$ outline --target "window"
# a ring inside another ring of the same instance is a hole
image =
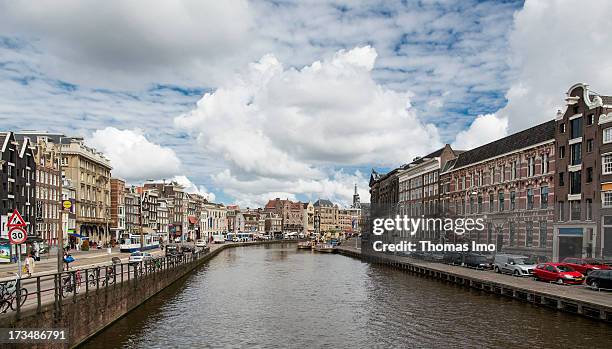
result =
[[[581,194],[581,171],[577,171],[573,172],[570,172],[570,187],[569,194]]]
[[[511,167],[511,179],[513,180],[517,178],[517,162],[516,160],[512,162]]]
[[[477,198],[478,204],[478,213],[482,213],[483,211],[483,198],[482,196],[478,196],[478,200]]]
[[[565,146],[560,146],[559,149],[559,158],[562,159],[565,157]]]
[[[607,154],[602,156],[602,173],[605,174],[612,174],[612,154]]]
[[[504,211],[504,194],[503,190],[500,190],[498,193],[498,210],[501,211],[499,212]]]
[[[581,164],[581,143],[578,143],[570,145],[570,165],[577,165]]]
[[[559,172],[559,186],[564,186],[564,172]]]
[[[510,194],[510,210],[515,210],[516,194],[516,192],[515,191],[511,191]]]
[[[546,186],[544,186],[540,188],[540,194],[541,198],[540,202],[541,204],[541,208],[544,209],[548,207],[548,187]]]
[[[563,201],[559,201],[558,204],[558,215],[559,221],[564,221],[565,219],[565,206]],[[611,198],[612,200],[612,197]],[[612,201],[611,202],[612,204]]]
[[[509,234],[510,246],[516,246],[516,227],[515,222],[509,222]]]
[[[546,248],[547,242],[547,222],[545,221],[540,221],[539,224],[539,247],[542,248]]]
[[[487,225],[487,244],[491,244],[492,243],[492,239],[493,225],[490,221]]]
[[[605,207],[612,207],[612,191],[603,191],[602,194],[602,206]]]
[[[603,130],[603,143],[608,143],[612,142],[612,127],[609,127]]]
[[[549,172],[549,155],[550,154],[546,153],[542,155],[542,174],[545,174]]]
[[[578,138],[582,136],[582,118],[581,117],[570,120],[570,133],[571,131],[570,139],[573,139]]]
[[[593,139],[587,139],[586,144],[586,152],[588,153],[592,152],[593,148]]]
[[[528,158],[528,177],[534,176],[535,174],[535,157],[532,157]]]
[[[565,133],[565,123],[560,123],[559,126],[559,133]]]
[[[472,196],[470,196],[470,213],[473,214],[475,213],[475,198]]]
[[[527,209],[533,209],[533,188],[528,188],[527,191]]]
[[[586,170],[586,181],[587,183],[591,183],[593,179],[593,169],[592,167],[588,167]]]
[[[526,227],[525,246],[527,247],[531,247],[533,243],[533,222],[526,222]]]
[[[573,113],[576,114],[580,113],[579,112],[579,107],[578,105],[574,105],[573,109]]]
[[[581,218],[581,202],[578,200],[574,201],[570,201],[570,220],[580,220]]]
[[[489,212],[493,212],[494,208],[494,193],[491,192],[489,195]]]
[[[588,115],[587,116],[587,125],[591,126],[594,122],[594,114],[592,113]]]
[[[592,220],[592,199],[586,199],[586,220]]]

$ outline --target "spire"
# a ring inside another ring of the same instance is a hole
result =
[[[354,194],[357,195],[358,193],[357,189],[357,185],[355,182],[354,187]]]

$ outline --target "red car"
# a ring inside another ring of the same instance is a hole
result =
[[[553,282],[560,284],[582,284],[584,280],[584,275],[581,273],[575,270],[570,266],[563,263],[544,263],[536,266],[533,272],[534,277],[538,280]]]
[[[604,264],[600,261],[590,258],[584,258],[586,259],[578,258],[571,258],[569,257],[562,260],[561,263],[565,264],[570,266],[577,271],[585,275],[589,273],[594,270],[604,270],[611,269],[610,267]]]

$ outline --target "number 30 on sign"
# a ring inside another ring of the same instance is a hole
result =
[[[15,228],[11,228],[8,235],[9,235],[9,239],[12,244],[20,244],[24,242],[27,238],[27,233],[23,228],[19,227],[13,227]]]

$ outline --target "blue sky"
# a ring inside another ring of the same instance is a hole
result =
[[[600,90],[608,87],[597,74],[584,69],[569,74],[562,64],[544,63],[569,57],[545,57],[550,50],[562,50],[570,29],[556,24],[555,17],[568,12],[597,30],[606,23],[604,15],[589,19],[589,8],[573,10],[562,0],[545,4],[519,1],[225,1],[176,1],[151,8],[146,1],[119,3],[65,0],[39,3],[0,1],[0,124],[4,130],[36,129],[84,136],[112,158],[116,174],[134,182],[150,178],[160,179],[183,175],[188,178],[191,189],[213,194],[217,201],[254,206],[273,196],[307,199],[327,197],[343,204],[350,200],[353,183],[357,182],[365,200],[370,167],[389,169],[446,143],[468,148],[547,119],[564,92],[575,79],[599,82]],[[529,99],[525,91],[540,94],[542,114],[526,118],[521,108]],[[588,36],[582,41],[606,42],[607,34]],[[605,13],[606,1],[594,5]],[[469,128],[479,116],[478,131]],[[388,124],[377,128],[376,120]]]

